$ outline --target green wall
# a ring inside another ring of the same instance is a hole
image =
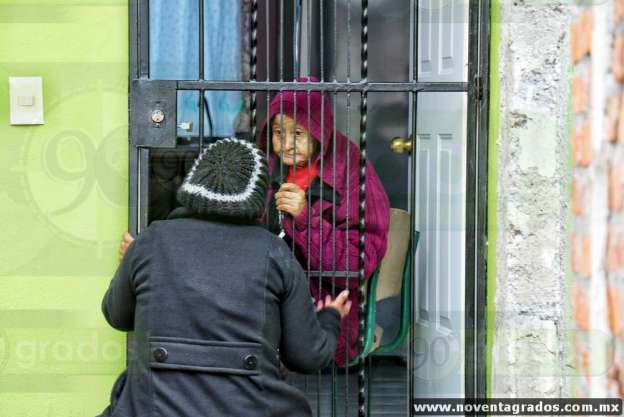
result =
[[[489,398],[492,394],[492,353],[494,341],[495,307],[496,267],[497,221],[498,197],[497,191],[498,183],[498,147],[497,142],[499,134],[500,85],[498,73],[499,63],[500,25],[500,0],[493,0],[490,4],[490,23],[489,80],[489,111],[488,142],[488,208],[487,233],[488,237],[487,258],[487,294],[486,317],[486,394]]]
[[[67,417],[96,415],[106,406],[112,383],[125,364],[125,335],[107,327],[100,310],[101,298],[117,265],[117,247],[120,235],[127,225],[127,130],[128,25],[126,0],[83,0],[76,2],[53,0],[0,1],[0,216],[2,223],[0,238],[0,416]],[[44,85],[44,126],[9,126],[8,76],[42,76]]]

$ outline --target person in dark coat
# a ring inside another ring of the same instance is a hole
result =
[[[260,150],[248,142],[235,139],[224,139],[208,146],[198,158],[176,194],[183,206],[174,210],[166,220],[154,222],[130,244],[102,301],[102,311],[109,324],[119,330],[130,332],[127,370],[119,376],[112,389],[110,404],[100,417],[239,417],[311,417],[311,410],[303,394],[284,380],[280,368],[280,361],[293,372],[313,373],[327,365],[334,357],[341,320],[351,307],[346,290],[334,300],[328,298],[314,305],[303,270],[284,241],[254,222],[264,213],[268,186],[268,176],[265,157]]]

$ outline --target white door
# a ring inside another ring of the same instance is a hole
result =
[[[464,397],[465,232],[466,190],[467,94],[462,92],[433,92],[418,94],[417,111],[417,153],[416,194],[414,202],[416,230],[420,231],[420,239],[416,253],[416,279],[414,287],[415,312],[414,335],[414,397]],[[468,0],[421,0],[419,4],[418,29],[418,82],[454,82],[467,80]]]

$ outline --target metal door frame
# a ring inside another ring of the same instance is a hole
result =
[[[466,278],[465,317],[465,398],[486,397],[486,323],[487,279],[486,275],[487,227],[488,100],[489,53],[490,37],[490,0],[469,0],[468,82],[418,82],[415,73],[411,81],[382,83],[367,81],[365,75],[362,82],[329,82],[321,80],[313,89],[319,91],[360,93],[365,100],[367,92],[411,92],[412,109],[412,150],[417,150],[416,130],[417,124],[417,92],[463,92],[467,93],[466,218],[465,264]],[[129,224],[128,229],[133,232],[147,225],[148,183],[139,173],[148,165],[149,148],[138,146],[132,136],[132,91],[135,85],[149,80],[149,0],[129,0]],[[252,81],[171,81],[178,90],[236,90],[253,92],[285,89],[292,90],[310,90],[309,86],[289,82],[255,81],[252,69]],[[414,18],[411,23],[413,36],[412,67],[417,69],[418,45],[418,4],[417,0],[411,0],[410,13]],[[408,364],[408,371],[412,368],[413,348],[413,329],[410,329]],[[408,398],[412,398],[413,388],[413,372],[409,372]],[[411,166],[412,175],[416,174],[416,158],[412,155]],[[411,180],[411,196],[415,195],[416,180]],[[255,110],[252,106],[252,125],[255,130]],[[362,9],[367,11],[368,1],[362,0]],[[362,23],[365,28],[367,15],[362,14]],[[364,367],[363,360],[359,366],[363,377]],[[253,0],[255,10],[257,13],[257,0]],[[203,19],[200,12],[200,34]],[[414,230],[414,215],[410,225]],[[200,126],[204,120],[200,115]]]

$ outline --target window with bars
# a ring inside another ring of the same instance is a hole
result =
[[[289,374],[289,380],[305,392],[317,416],[358,415],[409,415],[411,398],[419,396],[477,396],[485,394],[485,195],[486,165],[488,2],[479,0],[390,0],[375,2],[348,0],[247,0],[225,1],[179,0],[133,0],[130,7],[130,230],[138,234],[154,220],[162,219],[177,206],[175,191],[204,145],[231,135],[259,143],[271,161],[273,191],[315,167],[318,179],[305,185],[307,222],[293,221],[293,216],[274,207],[266,217],[267,226],[284,237],[307,272],[313,294],[350,286],[357,295],[357,321],[347,334],[342,359],[316,376]],[[322,144],[318,160],[310,153],[294,169],[287,164],[289,139],[283,117],[274,117],[285,114]],[[374,253],[375,235],[367,233],[376,220],[370,215],[386,197],[391,207],[388,250],[382,254]],[[275,153],[272,138],[283,146]],[[277,122],[278,135],[271,128]]]

